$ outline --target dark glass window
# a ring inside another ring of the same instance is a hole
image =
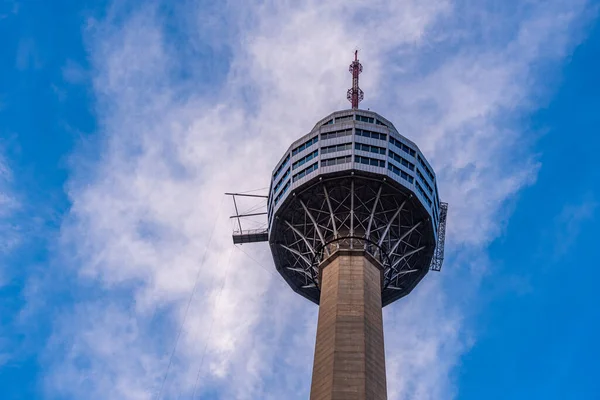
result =
[[[286,172],[280,179],[276,185],[275,185],[273,193],[276,193],[281,186],[285,180],[290,174],[290,169],[288,168]]]
[[[385,155],[386,151],[386,149],[381,147],[375,146],[359,143],[355,143],[355,148],[358,150],[375,153],[377,154],[381,154]]]
[[[416,156],[416,151],[405,144],[390,136],[390,143],[392,144],[406,153],[414,157]]]
[[[315,163],[310,166],[304,169],[298,173],[293,176],[292,181],[294,182],[300,179],[316,170],[318,167],[318,163]]]
[[[326,154],[341,151],[347,150],[351,150],[353,144],[349,143],[343,143],[345,144],[341,144],[332,146],[321,147],[321,154]]]
[[[426,200],[430,207],[432,206],[432,202],[428,195],[425,192],[421,186],[417,181],[416,184],[417,189],[423,197]]]
[[[304,150],[308,148],[314,144],[318,142],[318,136],[315,136],[301,145],[292,150],[292,156],[293,156]]]
[[[387,139],[387,135],[381,133],[369,131],[368,130],[356,129],[356,135],[380,140],[385,140]]]
[[[355,162],[357,163],[385,168],[385,161],[382,160],[365,157],[360,156],[356,155],[355,158]]]
[[[335,117],[335,123],[341,122],[345,121],[350,120],[353,118],[353,115],[349,115],[347,116]]]
[[[375,123],[375,122],[374,118],[370,117],[368,117],[360,115],[356,115],[355,117],[357,121],[365,122],[370,123]]]
[[[412,184],[413,182],[414,184],[414,177],[403,171],[394,165],[390,163],[388,163],[388,169],[394,173],[395,174],[400,176],[401,178],[406,180]]]
[[[401,156],[390,150],[388,156],[392,159],[404,166],[412,171],[414,171],[415,167],[415,165],[407,160]]]
[[[296,169],[297,167],[301,166],[315,157],[319,155],[318,154],[319,150],[318,149],[303,157],[292,164],[292,169]]]
[[[291,181],[290,183],[289,179],[286,184],[282,190],[279,194],[275,199],[274,201],[274,205],[276,205],[282,197],[287,191],[289,189]]]
[[[275,179],[278,175],[286,165],[287,163],[290,159],[290,155],[288,154],[284,160],[274,173],[273,176]]]
[[[341,164],[348,163],[352,162],[351,161],[351,157],[349,154],[348,156],[344,156],[335,158],[332,158],[321,160],[321,166],[323,167]]]
[[[321,134],[321,140],[332,139],[334,138],[348,136],[352,134],[352,129],[343,129],[345,130],[341,130],[324,133]]]
[[[435,177],[434,175],[424,161],[420,156],[418,156],[418,160],[420,165],[421,165],[432,182],[435,182]]]
[[[417,174],[429,192],[429,193],[433,195],[433,190],[432,188],[426,180],[425,178],[419,169],[417,169]]]

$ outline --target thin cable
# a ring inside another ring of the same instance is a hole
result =
[[[199,380],[207,350],[209,340],[212,334],[215,319],[213,314],[209,328],[200,364],[198,368],[197,374],[191,399],[194,400],[198,386]],[[233,252],[233,247],[230,251],[226,268],[226,275],[215,301],[215,306],[219,304],[220,298],[229,274],[230,264],[231,260],[231,256]],[[285,282],[278,276],[270,271],[263,265],[244,251],[238,246],[232,246],[239,250],[252,260],[258,265],[266,271],[273,275],[277,277],[280,283],[285,284]],[[181,391],[176,399],[179,400]]]
[[[192,400],[195,398],[197,387],[203,364],[207,350],[209,340],[210,338],[214,324],[215,316],[214,312],[210,322],[209,330],[205,342],[205,344],[200,364],[198,368],[197,375],[195,382],[192,396]],[[233,249],[230,249],[225,273],[225,277],[222,283],[216,298],[214,306],[216,307],[219,303],[220,298],[229,274],[230,265],[231,261],[231,256],[233,252]],[[181,393],[181,390],[178,395],[177,400],[178,400]]]
[[[234,244],[234,248],[235,247],[243,253],[249,258],[253,261],[264,270],[276,278],[277,281],[283,284],[287,285],[283,278],[278,274],[273,273],[270,269],[262,264],[257,260],[251,256],[240,247],[242,246],[235,246]]]
[[[198,368],[197,374],[191,399],[193,400],[195,397],[203,365],[204,360],[207,352],[208,343],[211,336],[214,324],[214,313],[209,327],[209,328],[200,364]],[[236,246],[232,246],[238,249],[259,266],[267,272],[276,277],[278,282],[285,285],[285,283],[279,275],[275,274],[257,260],[244,251],[240,246]],[[219,304],[219,301],[229,273],[232,251],[233,253],[233,247],[230,251],[226,268],[226,273],[225,277],[215,301],[215,306]],[[178,395],[177,400],[180,398],[181,390]]]
[[[190,294],[184,315],[184,317],[179,329],[178,334],[171,353],[169,360],[168,366],[159,391],[156,399],[159,400],[161,395],[170,370],[175,352],[185,324],[190,307],[192,301],[196,291],[201,271],[207,256],[208,250],[212,241],[215,229],[221,213],[224,197],[223,195],[211,233],[209,240],[205,249],[204,255],[202,261],[199,265],[197,271],[195,280],[194,285]]]
[[[238,192],[241,194],[243,194],[255,192],[263,190],[269,189],[269,187],[263,187],[265,188],[256,189],[243,192]]]
[[[263,200],[258,203],[260,204],[255,205],[250,208],[246,210],[244,210],[239,214],[247,214],[251,213],[260,209],[266,208],[267,204],[267,200]]]

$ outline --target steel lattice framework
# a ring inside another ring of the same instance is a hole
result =
[[[349,71],[353,77],[352,84],[353,84],[352,88],[348,89],[347,94],[347,98],[351,103],[353,109],[357,109],[359,104],[364,98],[364,92],[360,89],[359,84],[359,74],[362,73],[363,68],[358,59],[358,49],[355,52],[355,59],[349,67]]]
[[[384,178],[353,173],[321,179],[287,199],[289,203],[281,207],[273,224],[271,232],[271,244],[277,267],[289,284],[298,292],[315,303],[319,303],[319,266],[337,251],[364,251],[383,269],[382,299],[384,306],[409,293],[428,271],[436,243],[429,216],[414,195]]]

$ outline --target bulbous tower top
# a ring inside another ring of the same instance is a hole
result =
[[[268,237],[277,270],[294,290],[315,303],[319,304],[320,270],[336,252],[361,252],[382,269],[382,304],[386,305],[409,293],[431,268],[438,269],[443,255],[443,233],[440,228],[445,228],[446,204],[439,201],[435,172],[416,144],[399,134],[392,123],[375,112],[353,109],[332,113],[317,123],[313,129],[290,146],[273,171],[268,203]],[[438,243],[442,239],[441,249]]]

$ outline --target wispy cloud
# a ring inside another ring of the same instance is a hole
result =
[[[560,213],[555,219],[555,223],[554,230],[555,234],[554,253],[554,258],[560,258],[566,254],[575,243],[581,233],[582,225],[587,221],[591,220],[595,216],[600,204],[592,197],[588,196],[584,199],[575,203],[565,205]]]
[[[8,165],[8,163],[4,156],[4,149],[0,147],[0,288],[7,278],[8,271],[5,259],[13,250],[17,246],[21,239],[15,215],[20,208],[20,203],[17,198],[13,186],[13,179],[12,172]]]
[[[21,241],[21,236],[15,215],[20,210],[20,204],[14,192],[12,172],[4,155],[4,148],[0,148],[0,291],[9,285],[15,272],[9,269],[10,265],[8,261],[13,252]],[[9,305],[3,304],[2,309],[3,318],[0,322],[0,367],[11,359],[14,354],[14,344],[11,337],[7,334],[6,326],[10,325],[12,315],[10,315],[12,311]]]
[[[170,14],[182,19],[177,29],[152,6],[142,6],[126,13],[113,8],[106,20],[88,22],[88,32],[101,131],[96,161],[84,162],[86,154],[74,157],[77,172],[68,186],[73,208],[64,224],[62,249],[81,285],[98,287],[93,300],[82,299],[58,320],[48,353],[51,373],[47,379],[48,391],[74,398],[151,399],[159,390],[164,398],[219,392],[219,398],[254,399],[307,398],[314,341],[316,308],[290,291],[278,278],[232,247],[222,192],[267,187],[270,169],[291,141],[306,132],[329,111],[347,107],[344,94],[350,80],[345,72],[353,48],[359,46],[365,68],[363,88],[368,94],[364,105],[385,114],[406,135],[420,144],[440,175],[442,199],[450,201],[449,233],[451,260],[442,275],[431,275],[410,297],[385,309],[390,399],[451,399],[456,390],[449,374],[471,342],[464,323],[464,297],[473,294],[485,255],[485,246],[502,231],[507,203],[523,187],[534,182],[538,167],[515,116],[535,108],[539,84],[536,65],[558,62],[570,52],[580,32],[586,1],[532,1],[496,11],[487,5],[439,0],[390,2],[336,1],[324,2],[232,2],[208,15],[200,4],[183,6]],[[193,65],[205,66],[207,52],[229,72],[216,82]],[[247,248],[263,266],[271,266],[267,246]],[[180,73],[182,66],[190,69],[188,78]],[[173,359],[169,356],[179,336]],[[496,23],[483,25],[482,17]]]

